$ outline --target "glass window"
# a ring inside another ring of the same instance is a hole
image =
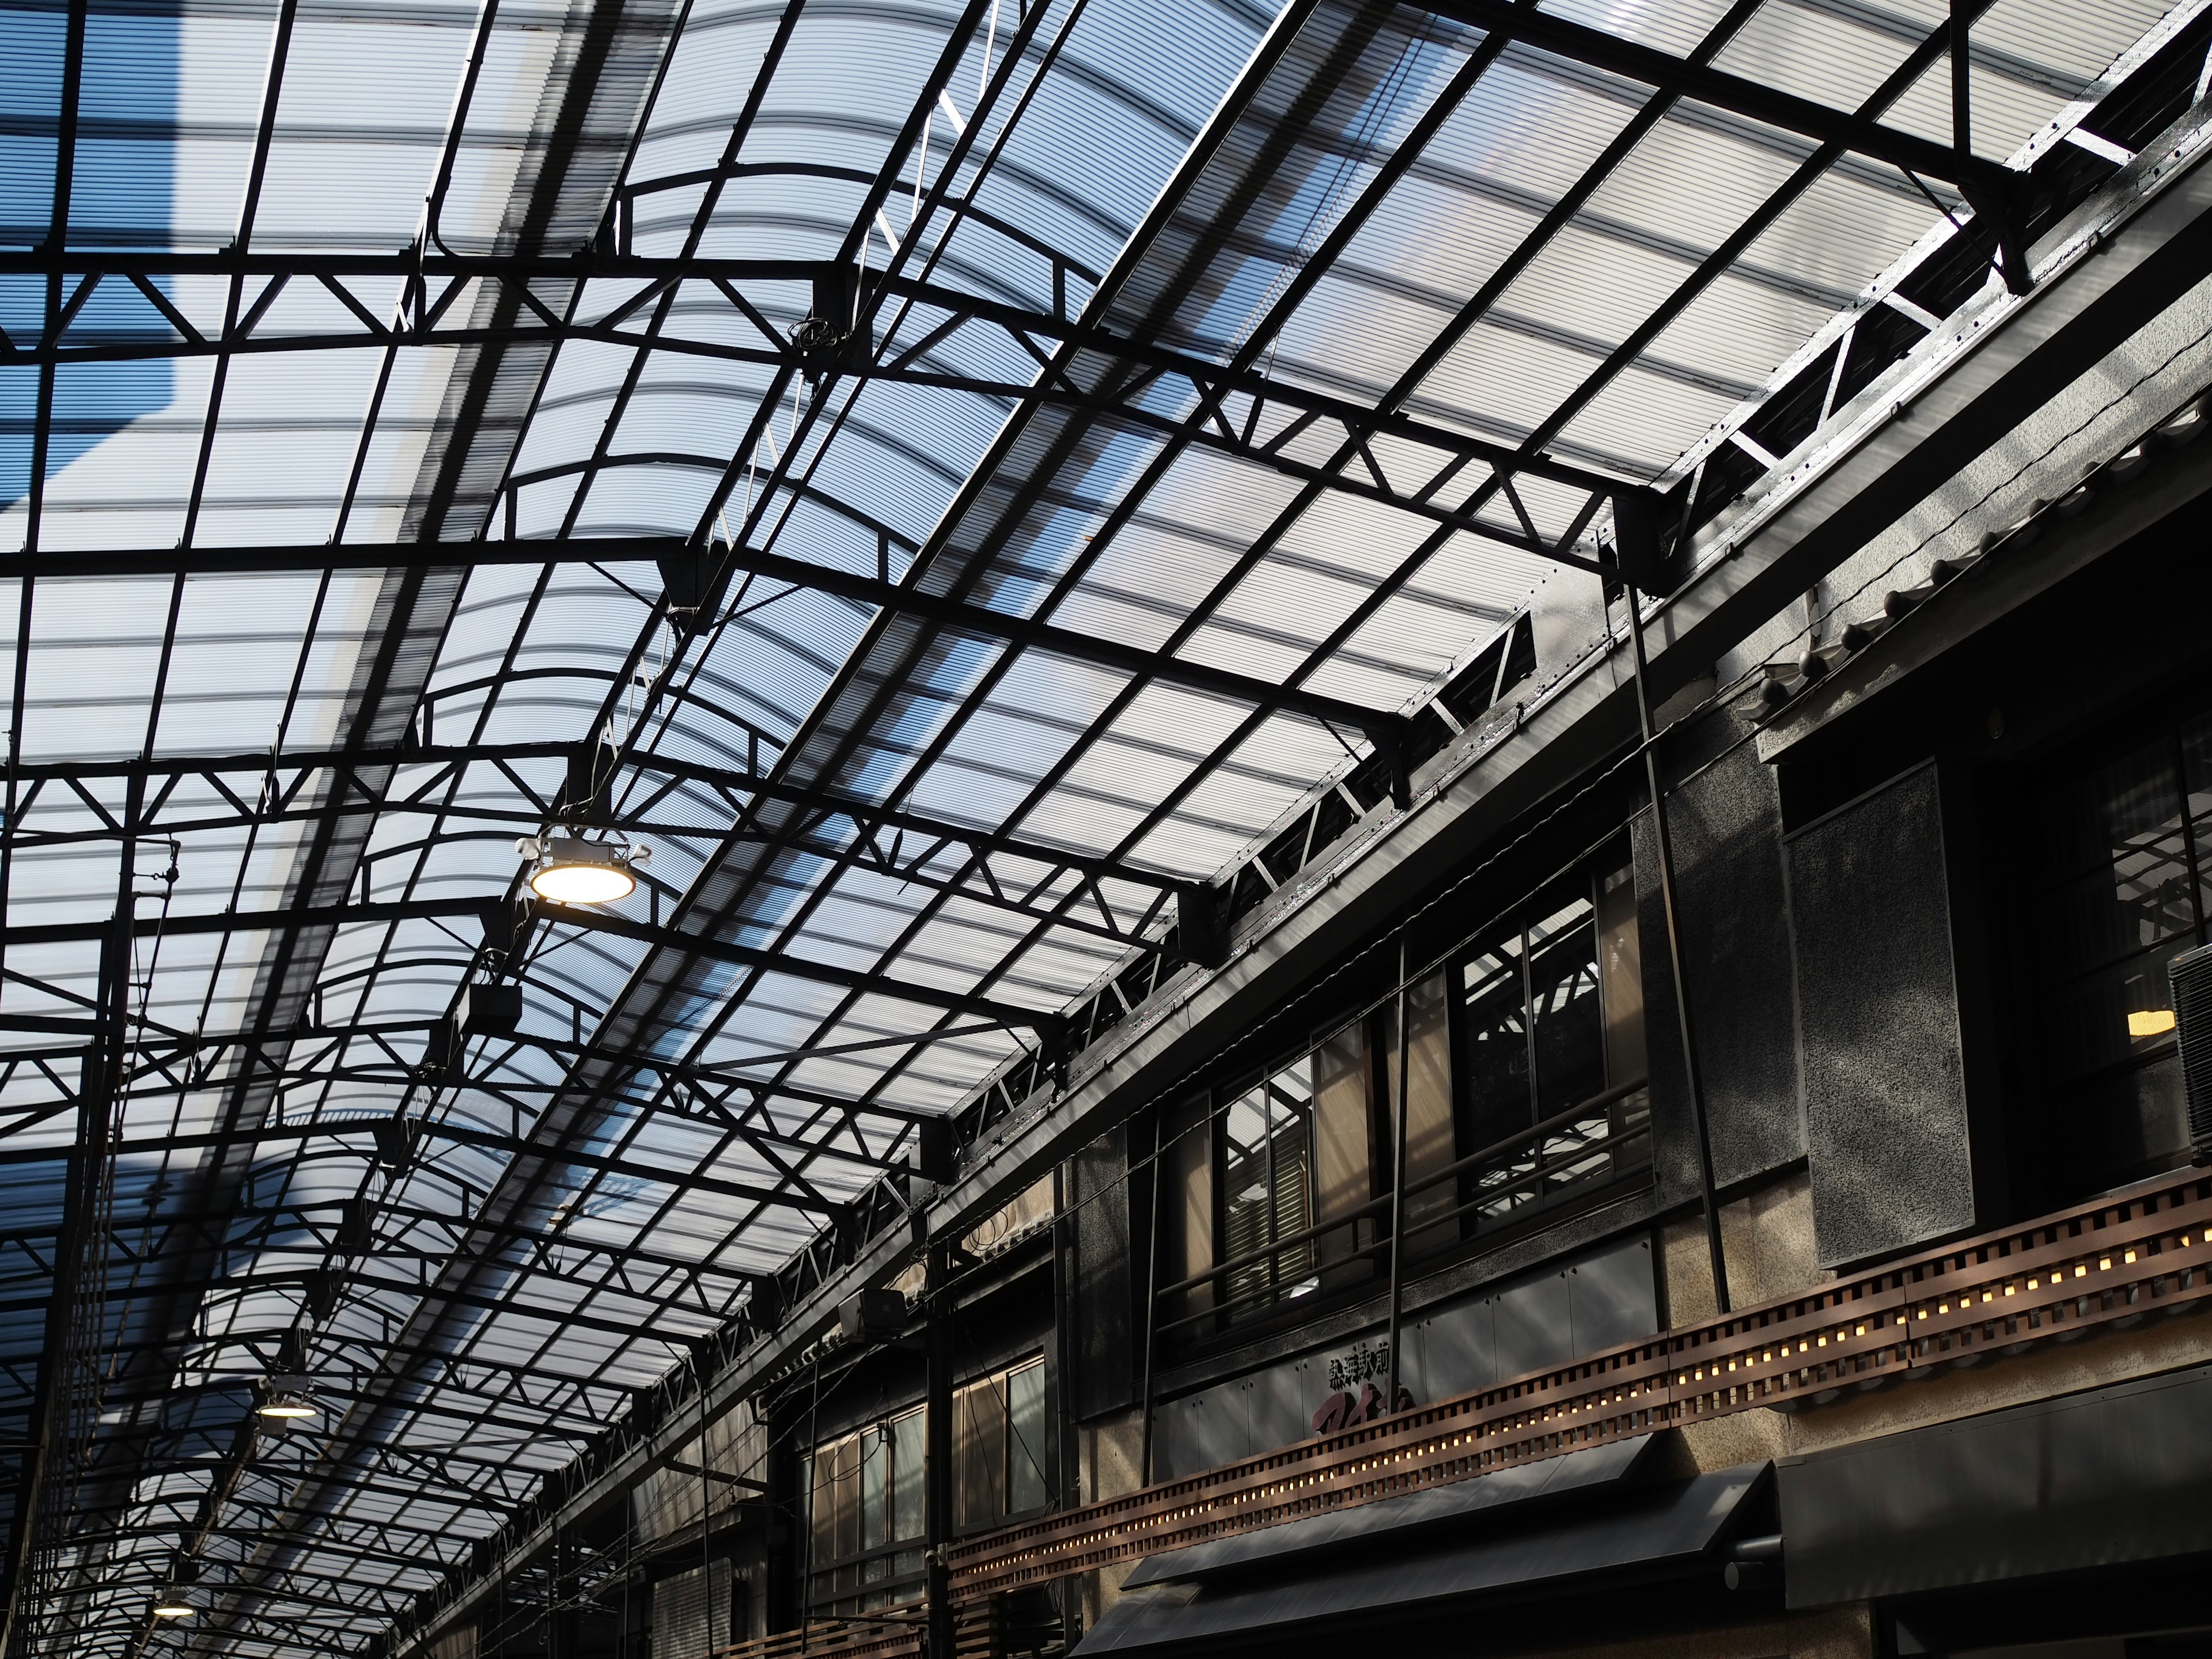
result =
[[[2179,1155],[2188,1142],[2166,965],[2206,939],[2203,837],[2212,827],[2212,717],[2199,717],[2146,735],[2138,722],[2121,753],[2098,757],[2045,790],[2035,815],[2034,969],[2048,1100],[2074,1184],[2087,1191],[2150,1173]]]
[[[1044,1369],[1041,1360],[1016,1369],[1008,1376],[1008,1512],[1015,1515],[1042,1508],[1048,1501],[1046,1474],[1046,1429]]]
[[[882,1430],[875,1430],[860,1436],[861,1457],[860,1548],[874,1549],[886,1542],[890,1516],[888,1476],[889,1437]]]
[[[1373,1277],[1378,1218],[1371,1209],[1376,1170],[1375,1121],[1370,1102],[1372,1069],[1366,1043],[1366,1021],[1340,1032],[1313,1054],[1315,1092],[1312,1115],[1316,1224],[1344,1221],[1315,1241],[1315,1257],[1321,1265],[1322,1286],[1332,1290]]]
[[[1214,1127],[1209,1097],[1201,1094],[1185,1101],[1164,1116],[1161,1136],[1158,1237],[1160,1283],[1188,1287],[1161,1297],[1158,1316],[1170,1340],[1188,1340],[1212,1328],[1211,1312],[1218,1300],[1214,1281],[1204,1276],[1215,1266],[1212,1139]]]
[[[1479,1224],[1649,1169],[1650,1133],[1635,885],[1623,864],[1602,868],[1580,891],[1558,897],[1486,948],[1412,988],[1407,1043],[1407,1253],[1425,1257],[1462,1242],[1470,1213]],[[1400,1092],[1395,1007],[1383,1008],[1225,1099],[1188,1099],[1163,1116],[1160,1160],[1158,1334],[1170,1345],[1188,1345],[1235,1325],[1279,1315],[1287,1301],[1368,1281],[1387,1258],[1389,1193]],[[1462,1159],[1493,1145],[1500,1149],[1495,1167],[1455,1174]]]
[[[890,1538],[896,1541],[923,1537],[926,1528],[924,1501],[925,1413],[915,1409],[893,1419],[889,1426],[890,1484]]]
[[[1640,958],[1632,871],[1624,864],[1598,870],[1581,890],[1552,894],[1530,917],[1462,961],[1459,969],[1462,1104],[1470,1160],[1485,1154],[1466,1178],[1467,1204],[1480,1230],[1647,1170],[1650,1153]]]
[[[1312,1060],[1304,1057],[1233,1098],[1224,1118],[1222,1135],[1222,1243],[1229,1314],[1232,1321],[1255,1317],[1284,1297],[1303,1295],[1318,1287],[1312,1238]]]
[[[1464,1009],[1465,1105],[1474,1145],[1485,1146],[1534,1121],[1534,1092],[1530,1079],[1530,1047],[1522,963],[1522,939],[1517,933],[1468,961],[1462,969]]]
[[[1462,967],[1468,1109],[1476,1139],[1483,1145],[1604,1093],[1608,1084],[1608,1030],[1601,993],[1595,906],[1589,898],[1577,897],[1474,957]]]
[[[960,1388],[954,1395],[954,1452],[958,1478],[955,1493],[955,1525],[962,1529],[991,1524],[1008,1516],[1042,1507],[1047,1501],[1047,1443],[1043,1362],[1041,1358]]]
[[[1404,1143],[1407,1212],[1404,1243],[1409,1257],[1419,1257],[1457,1244],[1462,1238],[1460,1184],[1446,1174],[1459,1158],[1459,1139],[1452,1058],[1450,975],[1443,973],[1417,982],[1407,993],[1407,1074],[1403,1099],[1407,1119]],[[1385,1046],[1387,1087],[1386,1130],[1395,1153],[1400,1093],[1395,1007],[1386,1010],[1376,1024]]]
[[[1217,1103],[1213,1097],[1196,1097],[1164,1115],[1159,1168],[1159,1334],[1168,1344],[1188,1344],[1233,1324],[1267,1315],[1286,1300],[1364,1281],[1375,1273],[1376,1242],[1387,1234],[1387,1222],[1372,1206],[1387,1189],[1388,1133],[1376,1115],[1370,1024],[1363,1020],[1330,1036],[1318,1048]]]
[[[924,1535],[924,1412],[915,1409],[820,1446],[802,1460],[801,1490],[808,1495],[809,1577],[817,1608],[848,1615],[915,1600],[921,1594],[920,1552],[911,1547]]]
[[[1604,1023],[1600,1004],[1595,906],[1579,898],[1559,912],[1531,926],[1528,939],[1530,1020],[1536,1082],[1534,1105],[1538,1117],[1547,1117],[1602,1093],[1607,1086]]]

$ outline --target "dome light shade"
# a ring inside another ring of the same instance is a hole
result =
[[[525,839],[517,848],[526,858],[535,858],[538,862],[529,878],[531,888],[538,896],[558,902],[574,904],[602,904],[629,896],[637,884],[629,866],[638,858],[624,846],[558,835],[540,840]]]
[[[158,1619],[179,1619],[191,1616],[196,1611],[190,1604],[173,1596],[165,1596],[156,1601],[152,1609],[153,1615]]]
[[[256,1408],[257,1414],[266,1419],[300,1419],[318,1415],[318,1407],[298,1396],[287,1394],[272,1395]]]

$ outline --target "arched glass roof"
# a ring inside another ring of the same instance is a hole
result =
[[[1536,8],[1190,0],[25,0],[0,8],[0,620],[9,768],[0,863],[0,1409],[9,1638],[27,1652],[309,1654],[361,1649],[802,1250],[878,1214],[921,1125],[1038,1085],[1147,988],[1184,973],[1179,905],[1230,907],[1317,802],[1388,813],[1390,771],[1489,705],[1501,641],[1547,575],[1589,582],[1615,497],[1656,489],[1682,526],[1702,521],[1791,452],[2199,94],[2206,0],[2002,0],[1972,7],[1970,156],[1957,153],[1948,5],[1931,0],[1565,0]],[[525,904],[516,840],[558,830],[650,849],[634,894],[597,913]],[[282,1431],[252,1413],[270,1389],[309,1390],[319,1415]],[[164,1588],[199,1613],[156,1627]]]

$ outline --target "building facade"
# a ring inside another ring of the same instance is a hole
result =
[[[2111,1659],[2212,1651],[2212,1325],[2205,1322],[2212,1116],[2188,1066],[2190,955],[2212,942],[2212,578],[2203,555],[2212,299],[2158,260],[2198,231],[2180,191],[2097,238],[2074,295],[1974,342],[1973,305],[1802,434],[1787,489],[1674,504],[1691,531],[1629,581],[1562,570],[1437,702],[1404,807],[1371,768],[1288,818],[1231,885],[1184,904],[1188,969],[1101,994],[1096,1036],[1056,1078],[1043,1060],[914,1177],[914,1233],[877,1257],[895,1302],[845,1295],[842,1322],[757,1392],[777,1521],[731,1534],[739,1628],[763,1651],[919,1645],[933,1583],[959,1611],[961,1650],[1170,1655],[1408,1644],[1469,1652],[1828,1658],[1931,1653]],[[923,1224],[962,1194],[986,1221],[951,1243]],[[932,1457],[950,1460],[943,1514],[926,1494]],[[1810,376],[1842,375],[1849,337]]]

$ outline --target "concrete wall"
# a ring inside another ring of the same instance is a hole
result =
[[[1613,1243],[1427,1310],[1405,1323],[1401,1380],[1421,1402],[1466,1393],[1601,1348],[1631,1342],[1659,1328],[1655,1269],[1650,1240],[1640,1236]],[[1155,1407],[1154,1478],[1170,1479],[1310,1438],[1313,1416],[1332,1394],[1371,1381],[1381,1389],[1387,1367],[1387,1333],[1379,1327]]]
[[[1790,909],[1795,926],[1814,1217],[1820,1262],[1832,1266],[1907,1248],[1975,1224],[1975,1182],[1941,801],[1936,767],[1925,765],[1791,838],[1789,861]]]
[[[1666,773],[1679,781],[1668,797],[1685,969],[1689,982],[1716,1182],[1724,1188],[1770,1173],[1804,1156],[1806,1141],[1795,1053],[1790,940],[1777,779],[1747,742],[1741,714],[1724,708],[1674,729],[1665,745]],[[1662,1204],[1695,1199],[1699,1190],[1693,1127],[1684,1075],[1656,835],[1648,810],[1633,824],[1648,1044],[1653,1082],[1655,1157]]]

